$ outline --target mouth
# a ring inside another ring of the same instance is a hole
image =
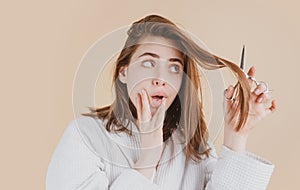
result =
[[[155,100],[161,100],[165,97],[164,96],[160,96],[156,95],[155,96],[151,96],[152,99]]]
[[[155,108],[157,108],[162,104],[162,100],[167,98],[167,96],[163,95],[155,95],[151,96],[151,98],[150,105]]]

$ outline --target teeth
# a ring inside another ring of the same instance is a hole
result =
[[[152,98],[158,99],[162,99],[164,97],[162,96],[152,96]]]

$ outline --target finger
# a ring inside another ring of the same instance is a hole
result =
[[[275,100],[272,100],[272,103],[270,107],[269,108],[270,111],[272,112],[276,111],[277,107]]]
[[[271,98],[271,95],[263,93],[262,93],[256,98],[255,102],[258,103],[264,103],[268,102]]]
[[[165,119],[165,112],[166,100],[167,99],[163,98],[162,103],[156,112],[153,117],[154,125],[155,129],[156,127],[160,128],[163,127],[164,117]]]
[[[266,103],[270,102],[270,101],[272,97],[273,96],[269,94],[265,94],[265,98],[263,99],[262,103]]]
[[[234,100],[230,100],[234,94],[234,88],[231,84],[224,92],[224,99],[225,97],[224,103],[225,113],[228,113],[230,111],[233,101]]]
[[[259,81],[259,83],[258,81],[259,85],[263,86],[263,90],[264,88],[263,93],[268,92],[268,84],[267,83],[263,81]]]
[[[225,97],[229,99],[233,97],[234,93],[234,88],[231,84],[225,91]]]
[[[136,104],[137,116],[140,123],[141,121],[141,116],[142,118],[141,111],[141,95],[139,92],[136,97]]]
[[[263,83],[259,84],[253,91],[253,92],[255,95],[259,95],[267,90],[267,86]]]
[[[266,115],[268,115],[275,112],[277,108],[277,106],[275,100],[272,100],[271,105],[270,107],[266,109]]]
[[[255,67],[254,66],[250,67],[250,68],[247,73],[248,76],[254,77],[254,75],[256,71]]]
[[[146,90],[143,89],[141,92],[142,97],[141,106],[142,106],[141,108],[141,112],[142,114],[141,113],[142,122],[149,122],[151,118],[151,112],[150,108],[148,95],[146,91]]]
[[[256,70],[254,66],[253,66],[248,70],[247,74],[248,76],[253,78],[256,72]],[[248,82],[251,88],[253,82],[255,82],[250,78],[248,78]]]

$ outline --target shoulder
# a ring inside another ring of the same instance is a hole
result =
[[[87,116],[81,116],[72,120],[71,120],[65,130],[61,141],[67,141],[70,143],[79,144],[77,143],[83,144],[95,154],[99,156],[99,150],[98,152],[99,147],[103,147],[103,145],[107,144],[109,139],[108,137],[109,135],[105,128],[106,122],[107,121]]]
[[[94,175],[96,175],[95,171],[104,170],[105,166],[101,161],[100,154],[95,150],[94,144],[97,139],[93,139],[92,133],[93,129],[97,125],[93,118],[85,117],[79,117],[71,121],[66,128],[51,158],[48,168],[46,180],[47,189],[79,189],[75,187],[77,187],[81,184],[87,184]],[[104,154],[108,151],[104,150],[102,154]]]
[[[86,116],[82,116],[77,118],[70,122],[68,128],[71,128],[71,130],[75,131],[77,137],[80,138],[81,144],[88,148],[91,152],[103,161],[110,163],[113,159],[118,163],[122,163],[122,165],[126,165],[126,159],[122,157],[124,151],[126,152],[130,142],[131,142],[127,134],[123,133],[108,132],[106,129],[107,120],[104,120],[97,118]]]
[[[81,116],[71,121],[68,126],[67,129],[69,128],[73,128],[73,130],[75,129],[81,136],[86,137],[92,137],[96,132],[99,136],[100,133],[98,132],[104,132],[106,131],[105,127],[106,123],[106,120],[104,120],[87,116]]]
[[[79,117],[78,117],[70,121],[69,126],[74,127],[79,127],[81,131],[84,128],[89,127],[93,127],[100,124],[101,125],[103,125],[105,122],[106,121],[101,119],[88,116],[81,116]]]
[[[87,116],[81,116],[79,117],[74,119],[70,122],[65,130],[65,133],[70,133],[72,134],[77,133],[81,138],[86,139],[95,139],[102,135],[106,135],[104,134],[107,133],[105,126],[107,121]]]

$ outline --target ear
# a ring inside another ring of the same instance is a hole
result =
[[[127,82],[127,66],[124,66],[123,68],[122,66],[119,72],[119,79],[122,83],[126,84]]]

